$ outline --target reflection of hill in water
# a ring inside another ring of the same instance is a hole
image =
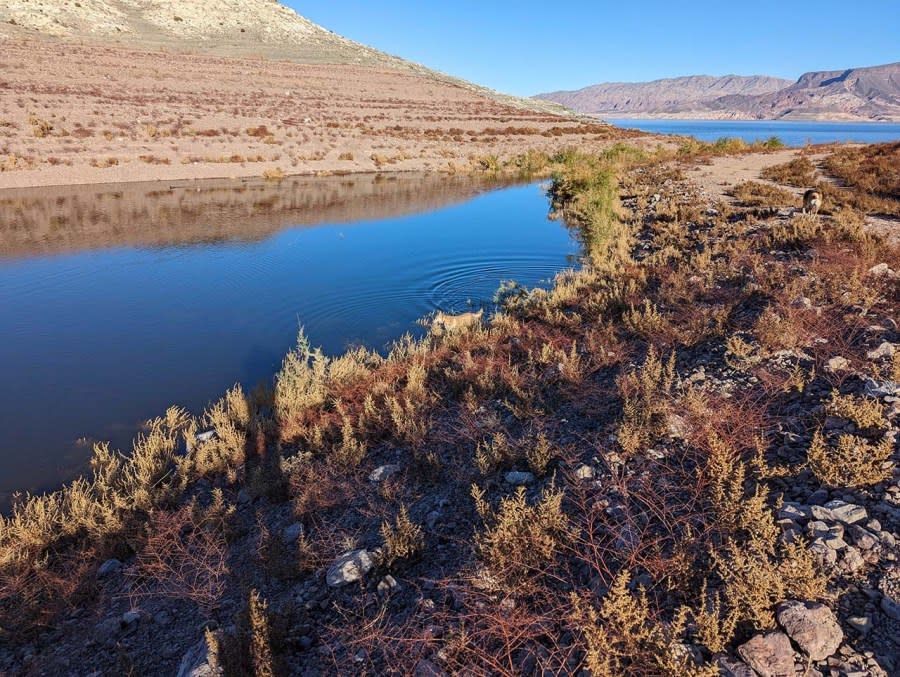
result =
[[[426,174],[373,174],[325,177],[293,177],[280,182],[206,181],[175,185],[157,183],[17,189],[0,192],[0,257],[26,256],[125,246],[159,246],[229,240],[257,240],[294,225],[308,226],[385,218],[432,210],[465,200],[498,185],[469,177]]]

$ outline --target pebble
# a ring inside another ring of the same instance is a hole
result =
[[[505,474],[504,478],[506,482],[514,486],[521,486],[529,484],[535,481],[535,477],[531,472],[511,471]]]
[[[122,562],[117,559],[108,559],[100,566],[97,572],[97,578],[102,579],[107,577],[121,569],[123,566]]]
[[[377,483],[385,480],[389,477],[401,470],[401,466],[394,464],[386,464],[376,468],[369,474],[369,481]]]

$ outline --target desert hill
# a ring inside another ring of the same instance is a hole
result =
[[[584,113],[625,114],[651,114],[672,109],[680,109],[689,104],[700,104],[728,95],[750,95],[774,92],[789,85],[791,81],[763,76],[741,76],[731,75],[720,77],[697,75],[638,83],[613,82],[595,85],[574,91],[561,91],[537,95],[538,98],[557,102],[575,111]]]
[[[309,64],[343,64],[396,69],[456,84],[512,105],[564,114],[559,105],[538,103],[533,100],[507,96],[345,38],[310,21],[276,0],[77,0],[7,0],[0,8],[0,39],[33,38],[52,38],[133,48],[198,53],[229,57],[259,57]]]
[[[745,77],[733,76],[720,77],[694,76],[643,83],[612,83],[596,85],[575,91],[540,94],[536,98],[558,102],[578,112],[605,115],[699,118],[900,120],[900,63],[835,71],[808,72],[794,82],[762,76]]]
[[[0,188],[202,178],[225,178],[399,170],[456,172],[507,161],[531,150],[553,152],[562,146],[604,147],[626,133],[598,122],[576,118],[561,106],[506,96],[346,39],[303,18],[275,0],[10,0],[0,5]]]

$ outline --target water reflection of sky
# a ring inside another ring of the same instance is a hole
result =
[[[118,446],[127,445],[138,423],[177,402],[196,411],[238,380],[250,387],[273,374],[302,324],[313,342],[332,354],[360,344],[379,349],[408,331],[422,332],[414,320],[438,308],[453,312],[488,303],[502,280],[514,279],[529,286],[548,282],[556,272],[570,265],[579,248],[563,225],[547,220],[547,199],[537,183],[484,193],[464,203],[414,215],[282,229],[257,239],[112,248],[72,253],[0,258],[0,365],[4,378],[0,393],[0,490],[52,487],[82,468],[91,448],[73,444],[77,438],[110,439]]]

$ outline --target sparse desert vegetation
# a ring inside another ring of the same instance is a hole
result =
[[[479,162],[484,174],[538,167],[549,174],[552,211],[580,235],[585,253],[583,269],[560,275],[551,290],[505,290],[501,310],[487,322],[397,342],[386,356],[360,349],[329,359],[302,334],[270,389],[247,393],[236,386],[199,418],[174,408],[150,424],[128,455],[97,446],[91,474],[50,495],[20,498],[0,529],[0,665],[63,673],[87,660],[107,672],[173,670],[190,649],[193,661],[232,674],[715,675],[722,669],[792,670],[796,661],[833,674],[890,674],[900,668],[897,639],[898,431],[898,249],[868,230],[865,206],[875,188],[848,179],[818,218],[796,215],[786,196],[793,171],[772,173],[782,188],[745,186],[729,201],[704,201],[683,168],[705,157],[619,145],[600,151],[571,150]],[[883,147],[824,162],[879,162]],[[816,628],[810,635],[797,630],[796,618]]]
[[[531,150],[545,154],[572,142],[600,149],[620,139],[646,136],[638,132],[540,110],[513,106],[510,102],[432,73],[335,64],[303,63],[150,51],[68,42],[4,41],[4,94],[0,102],[0,188],[61,184],[197,178],[256,177],[279,168],[287,174],[319,174],[374,171],[380,169],[457,173],[478,167],[478,158],[490,155],[506,162]],[[30,58],[39,49],[41,61]]]

